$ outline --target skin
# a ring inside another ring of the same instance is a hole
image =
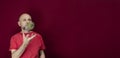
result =
[[[19,49],[16,50],[14,49],[11,50],[12,58],[20,58],[21,54],[22,55],[30,41],[36,36],[36,34],[32,34],[32,36],[31,37],[27,37],[30,35],[26,35],[26,37],[24,33],[32,32],[26,29],[25,28],[27,24],[28,23],[32,22],[32,19],[30,15],[26,13],[23,13],[19,18],[18,25],[21,27],[21,31],[23,35],[23,39],[24,39],[22,44]],[[40,54],[40,58],[45,58],[45,54],[43,50],[40,50],[41,56]]]

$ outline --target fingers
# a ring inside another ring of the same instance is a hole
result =
[[[30,40],[33,39],[36,35],[36,34],[31,34],[33,35],[29,38]]]
[[[23,38],[25,38],[25,34],[23,33],[22,32]]]
[[[26,37],[24,33],[22,33],[24,39],[29,37],[29,34],[26,35]]]
[[[31,35],[28,34],[27,33],[26,37],[24,33],[22,33],[23,37],[23,39],[27,39],[27,37],[29,41],[30,40],[33,39],[36,35],[37,34],[33,34],[32,33],[30,38],[29,36]]]
[[[29,34],[27,34],[26,37],[27,39],[29,36]]]

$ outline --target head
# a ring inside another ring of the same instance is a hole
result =
[[[22,28],[20,29],[27,30],[29,29],[28,26],[29,25],[31,25],[28,23],[33,23],[31,16],[27,13],[24,13],[20,15],[18,23],[18,25]]]

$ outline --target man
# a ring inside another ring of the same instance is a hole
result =
[[[26,13],[23,13],[19,18],[18,24],[21,28],[21,32],[18,33],[11,37],[10,45],[10,49],[8,49],[12,52],[11,53],[12,58],[45,58],[44,50],[45,48],[44,43],[42,39],[42,36],[39,34],[33,31],[31,31],[34,27],[34,22],[33,24],[32,19],[30,15]]]

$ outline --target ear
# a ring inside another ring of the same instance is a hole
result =
[[[18,26],[21,26],[20,21],[18,21]]]

